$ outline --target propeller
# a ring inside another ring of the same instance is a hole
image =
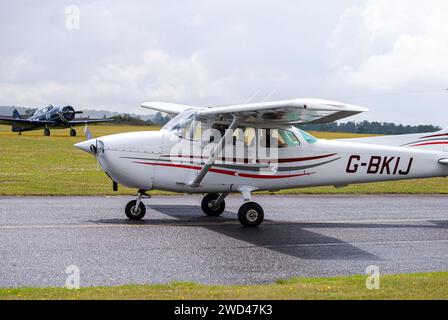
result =
[[[80,142],[74,146],[82,150],[95,156],[97,164],[97,170],[100,170],[100,161],[99,157],[104,153],[104,145],[102,141],[94,138],[89,128],[87,123],[85,124],[84,133],[85,133],[86,141]]]
[[[74,108],[70,106],[66,106],[62,108],[61,112],[58,112],[61,118],[66,121],[70,121],[74,120],[76,112]]]
[[[89,128],[87,122],[85,125],[84,133],[87,140],[89,140],[93,139],[93,136]]]

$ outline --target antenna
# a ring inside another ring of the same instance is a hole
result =
[[[255,92],[243,103],[246,104],[250,103],[253,99],[257,97],[260,92],[259,90]]]
[[[269,93],[261,102],[266,102],[270,97],[271,99],[271,96],[275,94],[277,90],[274,89],[274,90]]]

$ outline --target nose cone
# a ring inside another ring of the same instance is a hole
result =
[[[95,146],[95,139],[91,139],[91,140],[84,141],[76,144],[73,146],[75,147],[90,154],[94,154],[94,150],[91,149],[93,149],[92,146]]]

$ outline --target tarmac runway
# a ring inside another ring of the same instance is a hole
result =
[[[237,195],[227,198],[227,209],[221,218],[204,217],[200,209],[201,196],[159,196],[145,201],[148,211],[142,222],[130,222],[124,217],[124,206],[132,197],[0,197],[0,287],[64,286],[67,277],[66,268],[72,264],[80,268],[81,286],[157,283],[176,281],[192,281],[210,284],[252,284],[269,282],[296,276],[327,276],[363,274],[368,266],[373,265],[380,267],[381,273],[398,273],[448,271],[448,196],[255,196],[254,200],[261,204],[265,211],[265,223],[257,229],[247,229],[240,226],[235,215],[242,201]]]

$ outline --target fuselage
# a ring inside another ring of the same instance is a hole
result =
[[[192,186],[191,182],[198,174],[211,154],[214,144],[210,143],[205,147],[202,140],[184,139],[169,130],[127,133],[102,137],[80,143],[76,147],[95,154],[103,170],[116,182],[125,186],[142,190],[161,190],[190,193],[218,192],[223,193],[240,191],[244,189],[274,191],[283,189],[331,185],[339,187],[351,184],[434,177],[447,177],[448,167],[438,162],[448,156],[443,150],[360,143],[356,141],[348,141],[315,139],[294,126],[281,129],[293,135],[299,140],[288,146],[278,147],[269,155],[257,153],[258,148],[254,148],[256,154],[250,154],[250,148],[243,143],[229,142],[231,153],[225,153],[217,159],[199,186]]]

